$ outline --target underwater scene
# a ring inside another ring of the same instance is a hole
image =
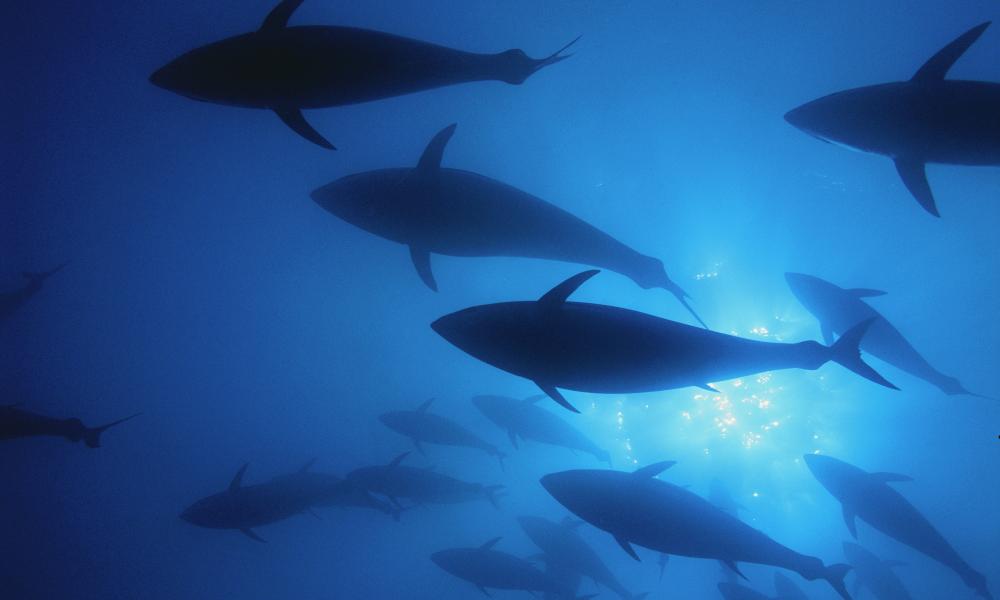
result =
[[[1000,591],[1000,320],[1000,29],[996,2],[505,0],[221,0],[194,2],[5,2],[3,201],[0,250],[0,600],[433,599],[940,600],[991,599]]]

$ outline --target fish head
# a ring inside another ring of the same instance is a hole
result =
[[[519,524],[523,530],[533,543],[544,551],[549,544],[547,543],[551,538],[557,525],[544,518],[532,516],[523,515],[516,518]]]
[[[613,532],[617,520],[624,515],[622,510],[621,501],[630,495],[630,474],[611,470],[571,470],[544,475],[539,482],[553,498],[578,517],[602,529]]]
[[[432,554],[430,558],[438,567],[447,572],[458,577],[468,579],[471,574],[470,563],[470,555],[473,550],[461,548],[457,548],[439,551]]]
[[[830,302],[830,298],[842,291],[839,287],[820,278],[806,274],[791,272],[785,272],[785,280],[790,290],[799,302],[810,312],[814,314],[822,314],[822,307]]]
[[[821,454],[806,454],[803,458],[807,466],[816,479],[833,495],[839,499],[850,495],[850,482],[858,475],[864,475],[863,471],[841,460]]]
[[[391,411],[378,416],[379,421],[392,430],[403,433],[410,429],[409,426],[412,420],[412,413],[405,411]]]
[[[182,520],[197,526],[209,528],[232,528],[236,527],[234,516],[234,504],[231,492],[224,492],[200,499],[183,510],[179,516]]]
[[[278,65],[268,68],[269,62],[258,55],[260,50],[245,42],[248,36],[239,36],[201,47],[181,55],[155,71],[148,77],[151,83],[160,88],[194,100],[219,104],[263,108],[274,107],[283,89],[280,73],[272,72]]]
[[[310,194],[313,201],[326,211],[359,228],[374,234],[404,243],[412,242],[408,232],[419,225],[421,219],[430,217],[419,199],[420,190],[412,175],[413,169],[383,169],[347,175],[315,190]]]
[[[510,399],[491,395],[480,395],[472,398],[471,403],[489,419],[495,422],[504,421],[504,415],[508,414],[510,402],[514,402]]]
[[[893,83],[841,91],[806,103],[791,110],[784,115],[786,122],[805,133],[823,141],[854,150],[892,155],[898,148],[893,148],[907,137],[907,116],[901,114],[900,106],[904,97],[913,92],[902,83]]]
[[[551,341],[546,331],[544,315],[535,302],[510,302],[476,306],[443,316],[431,324],[432,329],[451,344],[479,360],[503,370],[537,380],[535,374],[540,369],[553,366],[545,361],[551,361]]]

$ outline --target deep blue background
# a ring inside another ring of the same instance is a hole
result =
[[[3,218],[0,222],[0,290],[20,285],[18,272],[73,260],[22,312],[0,325],[0,391],[31,409],[99,424],[141,410],[145,416],[109,433],[100,451],[42,439],[5,443],[0,450],[0,581],[3,598],[468,598],[479,592],[437,569],[426,557],[434,550],[506,536],[498,548],[524,555],[536,552],[513,520],[517,514],[564,515],[536,482],[546,471],[600,466],[589,457],[530,444],[512,456],[505,473],[486,455],[438,448],[412,462],[511,489],[499,513],[485,503],[411,511],[397,524],[377,513],[327,511],[324,522],[305,516],[260,530],[268,545],[186,524],[176,516],[193,499],[224,488],[241,463],[249,461],[248,483],[271,477],[316,456],[320,470],[342,473],[358,465],[386,462],[410,445],[377,422],[376,414],[438,397],[435,406],[505,448],[509,443],[467,401],[475,393],[533,394],[533,385],[474,361],[435,336],[427,324],[442,314],[473,304],[538,296],[579,267],[518,259],[433,259],[441,294],[424,289],[403,248],[354,229],[313,205],[307,193],[329,180],[364,169],[415,164],[428,139],[448,122],[460,123],[443,163],[506,181],[572,211],[665,264],[713,328],[743,335],[818,340],[818,326],[785,288],[783,271],[807,271],[848,287],[877,287],[890,293],[873,301],[935,365],[979,392],[997,397],[1000,179],[997,169],[930,166],[942,219],[928,217],[905,191],[888,161],[819,143],[784,123],[782,114],[800,103],[839,89],[909,77],[927,57],[967,28],[996,16],[995,2],[611,2],[307,1],[291,23],[356,25],[485,53],[518,47],[542,57],[581,33],[575,56],[518,86],[482,82],[357,106],[308,112],[308,119],[341,150],[325,152],[295,136],[273,114],[194,103],[149,85],[148,74],[184,50],[257,27],[272,5],[260,0],[112,2],[5,2],[2,7]],[[726,480],[754,525],[797,550],[837,562],[846,532],[838,506],[809,474],[799,456],[819,449],[871,470],[910,473],[916,482],[898,485],[974,566],[1000,590],[999,404],[991,400],[944,396],[929,385],[875,362],[903,391],[885,391],[835,366],[724,383],[721,401],[693,389],[634,396],[569,395],[584,413],[576,417],[546,403],[610,450],[618,467],[674,458],[680,463],[662,477],[704,493],[713,476]],[[714,598],[719,569],[710,561],[675,558],[660,585],[653,554],[634,564],[605,533],[582,530],[629,588],[677,598]],[[861,524],[861,542],[886,557],[910,562],[900,574],[919,598],[972,598],[955,574]],[[605,272],[574,296],[690,321],[663,291],[643,291],[621,276]],[[999,80],[1000,29],[990,29],[955,67],[951,77]],[[752,583],[770,593],[771,569],[748,566]],[[833,598],[825,583],[801,583],[813,598]]]

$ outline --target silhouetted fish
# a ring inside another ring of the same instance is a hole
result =
[[[554,594],[567,600],[573,600],[576,596],[572,589],[565,587],[563,583],[541,571],[528,561],[507,553],[494,550],[493,546],[502,538],[497,537],[476,548],[457,548],[440,551],[431,555],[431,560],[442,569],[454,576],[472,583],[485,595],[489,596],[487,589],[518,590]]]
[[[416,504],[450,504],[481,500],[487,500],[495,507],[499,508],[497,501],[497,492],[505,487],[501,485],[485,485],[467,482],[436,472],[431,468],[417,468],[400,465],[409,452],[397,456],[389,465],[364,467],[354,470],[346,475],[347,480],[372,492],[385,496],[395,505],[400,507],[399,498],[405,498]]]
[[[489,419],[507,432],[512,445],[518,449],[518,438],[585,452],[592,455],[599,460],[611,463],[610,454],[598,446],[564,420],[535,404],[540,399],[545,395],[537,395],[522,400],[492,395],[483,395],[472,398],[473,404]]]
[[[940,163],[961,165],[1000,165],[1000,84],[977,81],[945,80],[948,70],[978,38],[988,26],[988,21],[973,28],[953,41],[928,60],[909,81],[868,86],[835,93],[803,105],[787,113],[785,118],[790,124],[819,139],[862,151],[885,155],[893,160],[903,182],[922,207],[936,217],[939,213],[924,170],[927,163]]]
[[[492,445],[450,419],[428,412],[433,399],[425,401],[414,411],[392,411],[378,416],[381,422],[394,431],[411,439],[420,453],[424,453],[422,443],[474,448],[496,457],[501,463],[506,455]]]
[[[561,54],[572,42],[546,58],[533,59],[517,48],[496,54],[474,54],[382,32],[348,27],[322,26],[288,26],[287,21],[303,0],[283,0],[267,17],[257,31],[228,38],[190,51],[153,73],[149,80],[157,86],[196,100],[225,105],[273,110],[283,122],[309,141],[329,149],[335,148],[304,119],[302,109],[330,107],[359,103],[472,81],[497,80],[518,85],[542,68],[569,57]]]
[[[453,124],[438,133],[429,143],[416,167],[383,169],[349,175],[314,191],[311,196],[317,204],[345,221],[373,234],[408,246],[413,264],[426,286],[438,290],[431,267],[431,254],[467,257],[505,256],[547,259],[602,267],[624,275],[643,288],[661,288],[673,294],[701,324],[705,324],[687,303],[687,294],[669,278],[660,260],[642,254],[566,211],[513,187],[478,174],[440,166],[444,149],[457,127]]]
[[[742,562],[770,565],[795,571],[808,580],[824,579],[844,598],[850,598],[843,580],[850,567],[842,564],[826,566],[818,558],[800,554],[786,547],[685,489],[656,479],[656,475],[675,464],[671,461],[651,464],[632,473],[608,470],[577,470],[560,472],[543,476],[540,483],[561,504],[577,516],[614,536],[619,545],[631,556],[638,560],[633,544],[668,554],[719,560],[725,562],[739,574],[737,563]]]
[[[7,440],[16,438],[38,436],[49,436],[62,437],[73,442],[83,441],[89,448],[97,448],[101,446],[100,437],[104,431],[140,415],[136,414],[98,427],[86,427],[79,418],[58,419],[41,415],[24,410],[15,405],[0,406],[0,440]]]
[[[855,466],[826,455],[806,454],[804,459],[809,469],[820,483],[842,504],[844,520],[853,537],[857,537],[855,517],[859,517],[874,528],[938,561],[955,571],[967,585],[984,598],[992,599],[984,575],[971,568],[923,515],[899,493],[887,485],[888,482],[911,481],[910,477],[893,473],[868,473]]]
[[[844,289],[814,276],[796,273],[786,273],[785,278],[793,294],[820,322],[824,343],[833,344],[836,333],[843,333],[861,322],[872,321],[870,326],[860,342],[861,349],[892,365],[936,386],[949,395],[960,394],[976,395],[965,389],[957,379],[943,374],[928,363],[910,344],[895,327],[878,312],[864,302],[862,298],[884,295],[882,291],[862,288]]]
[[[897,389],[861,360],[857,344],[870,323],[858,324],[829,348],[811,340],[794,344],[757,341],[722,334],[617,307],[567,301],[568,296],[598,271],[592,270],[573,276],[549,291],[537,301],[507,302],[473,307],[439,318],[431,327],[452,344],[481,361],[535,382],[544,392],[566,408],[576,411],[563,397],[557,388],[596,393],[636,393],[696,386],[716,391],[709,383],[761,372],[789,368],[816,369],[831,360],[870,380],[890,388]]]
[[[846,559],[853,568],[855,583],[851,592],[857,594],[861,587],[866,587],[877,600],[912,600],[910,594],[892,568],[904,564],[897,561],[883,561],[869,551],[854,543],[844,542],[843,546]]]

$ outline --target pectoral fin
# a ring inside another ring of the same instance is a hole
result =
[[[856,518],[856,514],[845,504],[842,508],[843,517],[845,522],[853,538],[857,539],[857,534],[855,518]]]
[[[431,268],[430,253],[426,250],[419,249],[411,245],[410,250],[411,259],[416,270],[422,281],[432,290],[436,292],[438,288]]]
[[[540,389],[556,402],[565,408],[578,414],[580,411],[570,404],[554,386],[543,384],[539,382],[536,382]]]
[[[293,107],[279,107],[273,109],[279,118],[294,131],[309,141],[324,148],[332,150],[337,149],[308,123],[304,117],[300,109]]]
[[[745,580],[749,580],[740,570],[736,562],[731,560],[723,560],[722,563],[726,565],[729,569]]]
[[[512,429],[508,429],[508,436],[510,441],[512,445],[515,449],[519,449],[516,432]]]
[[[616,541],[626,553],[630,555],[635,561],[641,561],[634,549],[631,545],[628,540],[625,539],[618,536],[614,536]]]
[[[925,163],[898,157],[895,161],[896,169],[905,186],[925,210],[936,217],[940,217],[932,192],[926,177]]]

